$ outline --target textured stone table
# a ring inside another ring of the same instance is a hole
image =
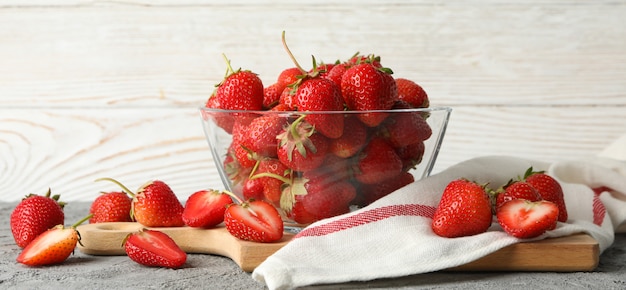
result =
[[[178,270],[144,267],[132,261],[125,256],[90,256],[77,251],[63,264],[39,268],[29,268],[14,261],[21,250],[14,242],[10,232],[9,217],[16,203],[0,203],[0,288],[5,289],[156,289],[264,289],[265,287],[252,279],[249,273],[244,272],[233,262],[227,258],[212,255],[190,254],[186,266]],[[599,267],[593,272],[561,273],[522,273],[516,272],[470,273],[442,272],[423,274],[399,278],[337,285],[327,285],[310,287],[306,289],[398,289],[468,288],[477,289],[626,289],[626,235],[617,235],[614,245],[601,255]],[[87,214],[89,203],[71,203],[66,206],[66,224],[71,224]]]

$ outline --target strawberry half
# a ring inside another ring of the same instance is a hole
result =
[[[549,230],[554,229],[556,226],[559,210],[556,204],[549,201],[544,200],[532,202],[522,199],[518,199],[507,202],[499,207],[496,214],[498,222],[502,227],[505,232],[515,237],[524,239],[537,237]]]
[[[155,230],[144,229],[138,232],[130,234],[124,242],[125,251],[130,259],[142,265],[154,267],[179,268],[185,264],[188,255],[177,245],[173,239],[163,232]]]
[[[70,227],[65,227],[61,224],[55,226],[36,237],[32,242],[28,244],[16,259],[20,263],[30,266],[42,266],[56,264],[64,262],[73,252],[80,239],[79,233],[76,231],[76,227],[91,217],[90,214]]]
[[[232,203],[232,199],[228,195],[216,190],[201,190],[190,195],[185,204],[184,210],[182,214],[182,218],[186,226],[194,227],[211,228],[223,222],[226,206]]]
[[[264,201],[259,200],[255,200],[230,205],[227,209],[224,218],[224,222],[228,231],[234,236],[242,240],[265,243],[279,241],[283,236],[284,227],[283,222],[277,210],[270,204]]]

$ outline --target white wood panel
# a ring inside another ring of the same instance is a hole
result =
[[[204,102],[226,70],[221,54],[225,53],[236,67],[243,67],[259,73],[266,84],[271,83],[282,69],[292,65],[280,43],[280,32],[286,29],[289,46],[303,65],[309,66],[311,53],[325,62],[348,57],[357,51],[382,55],[384,64],[394,69],[396,76],[414,79],[428,90],[433,105],[452,106],[454,110],[435,171],[472,157],[490,154],[503,154],[551,161],[583,157],[596,153],[626,131],[626,1],[579,1],[549,0],[525,2],[486,0],[458,1],[306,1],[171,1],[0,0],[0,201],[14,201],[31,192],[43,193],[49,186],[68,200],[91,200],[101,190],[112,190],[116,187],[92,181],[101,176],[115,177],[134,188],[155,177],[168,182],[183,199],[197,189],[221,186],[202,131],[196,108]]]

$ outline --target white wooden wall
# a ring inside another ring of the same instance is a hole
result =
[[[491,154],[503,154],[550,161],[579,158],[595,154],[626,131],[626,1],[582,1],[546,0],[518,2],[490,0],[456,1],[285,1],[132,0],[114,1],[50,0],[0,0],[0,201],[16,201],[29,192],[44,193],[49,186],[66,200],[91,200],[101,191],[116,188],[93,180],[106,176],[116,178],[134,188],[155,177],[169,183],[182,200],[197,189],[221,186],[202,131],[197,107],[203,104],[226,69],[221,54],[226,53],[234,66],[255,70],[267,85],[274,81],[280,70],[293,65],[281,46],[280,35],[284,29],[291,49],[302,64],[309,65],[311,55],[328,62],[349,57],[356,52],[380,54],[384,64],[394,70],[396,76],[413,79],[425,87],[434,106],[449,106],[454,109],[435,171],[472,157]]]

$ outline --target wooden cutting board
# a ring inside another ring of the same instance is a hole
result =
[[[473,262],[447,270],[451,271],[555,271],[560,272],[591,271],[595,269],[599,262],[599,245],[593,238],[585,234],[578,234],[570,236],[531,242],[527,242],[511,245]],[[286,233],[281,241],[274,243],[258,243],[239,240],[228,233],[224,226],[212,229],[203,229],[187,227],[164,227],[151,229],[159,230],[167,234],[187,253],[215,254],[230,258],[246,272],[251,272],[270,255],[288,243],[294,234]],[[143,226],[137,223],[100,223],[83,225],[77,228],[81,236],[81,244],[77,245],[81,252],[92,255],[126,255],[122,244],[124,239],[128,234],[140,230]]]

